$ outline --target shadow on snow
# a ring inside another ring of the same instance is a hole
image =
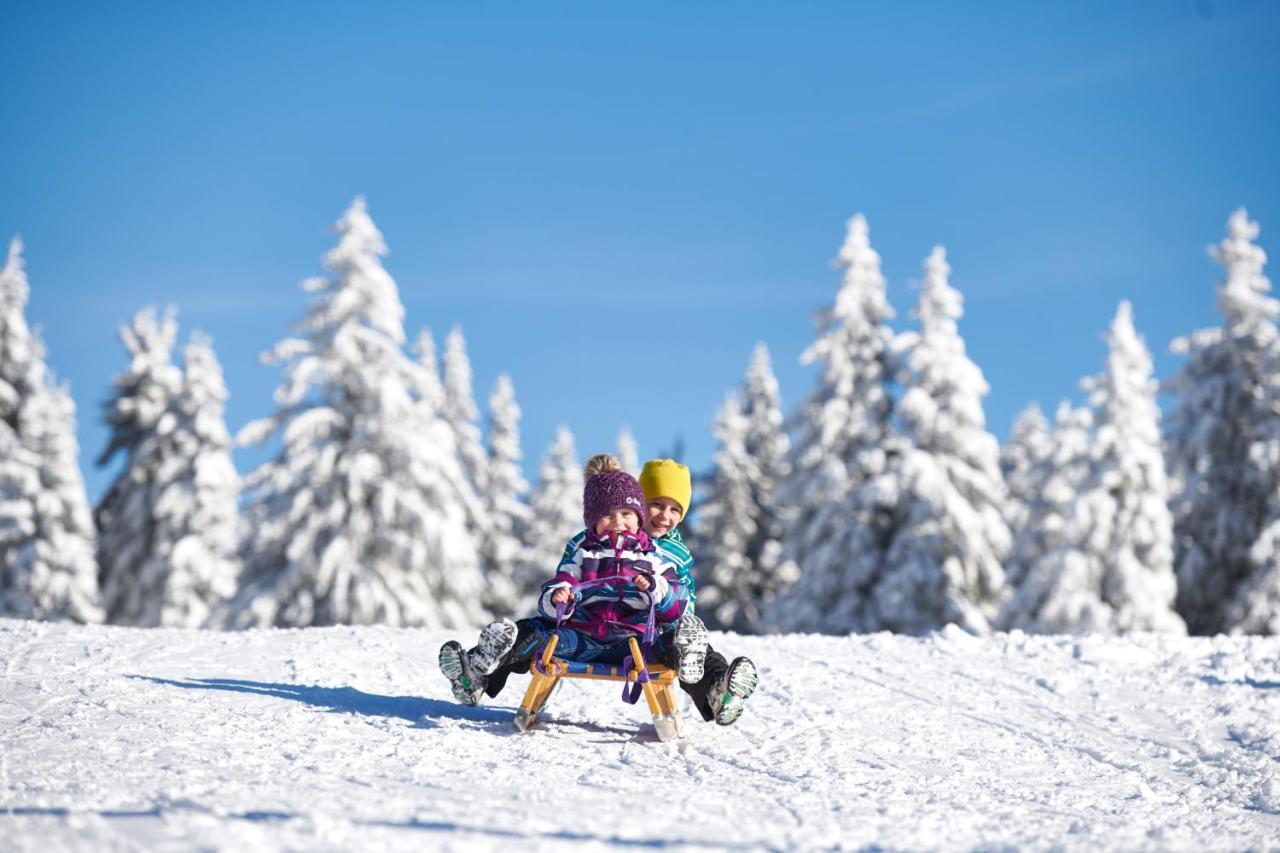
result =
[[[387,696],[369,693],[350,687],[329,687],[309,685],[270,683],[224,678],[210,678],[178,680],[140,675],[127,675],[131,679],[143,680],[158,684],[196,690],[218,690],[292,700],[334,712],[357,714],[365,716],[402,719],[421,727],[430,727],[432,719],[455,719],[496,725],[500,723],[509,728],[514,709],[495,707],[472,707],[440,700],[413,696]]]
[[[423,820],[415,818],[403,821],[353,818],[349,821],[354,825],[381,829],[430,831],[450,833],[466,833],[517,840],[541,839],[562,841],[603,843],[613,846],[658,848],[691,846],[704,849],[737,849],[737,845],[708,841],[691,842],[679,836],[671,838],[631,838],[569,830],[547,831],[519,831],[446,821]],[[185,802],[170,808],[156,806],[146,809],[127,810],[121,809],[96,811],[58,807],[0,807],[0,815],[19,817],[41,817],[66,818],[82,814],[95,814],[105,819],[160,818],[167,813],[186,811],[207,812],[203,807]],[[272,811],[250,811],[221,815],[226,818],[260,823],[288,822],[305,816],[286,812]],[[165,683],[163,679],[149,679]]]
[[[1211,675],[1201,676],[1202,682],[1215,686],[1240,685],[1247,686],[1261,690],[1267,690],[1280,689],[1280,681],[1268,681],[1258,680],[1251,677],[1245,677],[1241,679],[1230,681],[1226,681]]]

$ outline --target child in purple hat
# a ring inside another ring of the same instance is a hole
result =
[[[440,649],[440,668],[451,683],[455,699],[474,706],[485,691],[494,696],[502,684],[488,685],[488,677],[501,668],[503,675],[525,668],[529,661],[512,659],[518,633],[528,635],[520,645],[525,658],[557,635],[557,657],[584,662],[619,663],[629,654],[628,638],[640,638],[652,651],[654,660],[671,658],[673,632],[665,629],[679,620],[688,601],[688,589],[674,562],[655,546],[643,529],[647,499],[636,480],[612,456],[601,454],[590,458],[585,469],[584,506],[585,536],[572,554],[562,562],[555,576],[543,585],[538,604],[540,619],[523,619],[519,624],[503,618],[484,627],[477,646],[465,652],[457,641],[449,641]]]

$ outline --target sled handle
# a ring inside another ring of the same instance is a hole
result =
[[[558,643],[558,635],[553,633],[544,651],[542,659],[542,666],[544,672],[550,668],[555,649]]]
[[[625,678],[622,690],[622,700],[629,704],[636,704],[641,694],[645,691],[646,687],[651,680],[651,676],[639,645],[634,637],[630,637],[628,641],[631,653],[624,660],[622,669]],[[634,682],[630,679],[633,673],[635,677]]]

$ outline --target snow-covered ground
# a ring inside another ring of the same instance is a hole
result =
[[[0,620],[0,740],[0,847],[10,850],[247,848],[366,849],[591,849],[614,845],[690,848],[1280,849],[1280,638],[1069,638],[1004,635],[979,640],[953,629],[928,637],[713,636],[729,654],[750,654],[761,666],[762,684],[740,724],[726,729],[691,720],[685,742],[660,744],[640,709],[621,703],[617,684],[567,682],[538,730],[519,735],[509,721],[526,679],[515,679],[499,702],[475,709],[455,705],[433,661],[444,632],[360,628],[225,633],[86,627]]]

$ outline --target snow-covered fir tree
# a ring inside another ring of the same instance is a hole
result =
[[[448,467],[456,467],[463,472],[463,476],[447,478],[455,499],[464,509],[468,527],[475,538],[477,531],[484,527],[484,506],[480,495],[476,491],[472,478],[465,473],[466,469],[458,448],[458,433],[445,415],[446,393],[436,352],[434,337],[429,329],[423,329],[412,347],[418,358],[412,367],[411,390],[418,416],[424,426],[415,440],[419,452],[429,457],[453,455],[453,461]],[[479,436],[478,426],[472,436]],[[465,387],[470,388],[469,379]]]
[[[963,297],[949,282],[950,266],[940,245],[928,256],[916,314],[920,331],[901,335],[896,346],[905,353],[904,392],[896,408],[910,446],[897,461],[902,519],[889,547],[883,572],[869,596],[866,626],[918,634],[952,623],[973,631],[988,631],[999,609],[1004,588],[1003,563],[1011,549],[1011,535],[1004,515],[1006,495],[996,438],[987,430],[981,401],[990,389],[978,367],[968,356],[956,322],[963,316]]]
[[[1250,446],[1250,458],[1269,480],[1271,486],[1262,529],[1249,551],[1251,574],[1240,586],[1226,610],[1226,622],[1233,633],[1280,635],[1280,334],[1277,330],[1277,320],[1280,316],[1280,303],[1268,298],[1260,307],[1273,322],[1268,326],[1260,325],[1257,331],[1259,343],[1265,342],[1265,353],[1260,360],[1259,401],[1262,415]],[[1227,269],[1229,277],[1239,280],[1235,287],[1262,295],[1269,290],[1270,283],[1262,274],[1266,256],[1260,247],[1252,244],[1259,232],[1257,224],[1249,222],[1242,209],[1238,215],[1246,224],[1239,229],[1243,239],[1232,240],[1218,249],[1217,256]]]
[[[709,543],[699,568],[698,613],[713,628],[749,633],[766,629],[766,616],[778,591],[794,581],[794,564],[782,562],[781,532],[774,490],[786,471],[789,444],[783,425],[778,386],[765,344],[758,344],[740,390],[726,400],[717,417],[714,432],[720,444],[698,518],[695,541]]]
[[[413,390],[414,397],[428,419],[443,419],[445,395],[444,388],[441,378],[434,338],[429,329],[423,329],[415,340],[413,349],[417,357],[417,368],[413,372],[415,383]],[[450,435],[450,441],[456,445],[456,441]]]
[[[78,462],[74,405],[67,389],[59,384],[45,363],[44,345],[26,323],[25,310],[29,296],[20,240],[13,238],[0,275],[0,616],[91,622],[102,621],[95,557],[95,533]]]
[[[786,508],[783,557],[799,568],[799,577],[791,591],[776,598],[769,621],[784,630],[814,630],[840,633],[865,627],[862,611],[867,589],[879,575],[892,526],[896,496],[878,487],[895,447],[890,421],[891,403],[887,387],[891,370],[891,332],[886,322],[892,317],[878,255],[870,245],[868,222],[860,214],[852,218],[835,263],[845,272],[834,304],[817,316],[817,337],[803,355],[802,362],[821,366],[816,389],[794,415],[791,469],[778,488],[778,505]]]
[[[211,343],[196,334],[184,349],[184,370],[180,371],[170,360],[178,328],[172,313],[160,318],[150,309],[140,312],[120,333],[131,358],[129,367],[115,379],[115,393],[106,415],[113,434],[99,464],[108,464],[118,455],[124,455],[123,468],[97,509],[103,591],[111,622],[139,626],[202,627],[233,592],[236,575],[238,478],[231,459],[230,442],[223,415],[227,393]]]
[[[456,467],[464,474],[460,477],[449,476],[447,480],[455,500],[464,510],[467,525],[474,538],[478,538],[478,531],[484,527],[484,505],[480,494],[476,491],[472,477],[466,474],[466,466],[460,455],[457,430],[446,416],[446,392],[433,335],[429,329],[423,329],[412,347],[418,358],[412,367],[411,392],[423,429],[415,438],[416,452],[431,458],[453,456],[453,461],[445,466],[451,469]],[[479,434],[477,426],[471,437],[476,438]],[[470,388],[469,378],[464,387]],[[468,377],[470,368],[468,363],[466,369]]]
[[[1234,633],[1280,635],[1280,507],[1273,503],[1267,516],[1264,528],[1248,554],[1254,567],[1254,574],[1241,587],[1227,612],[1228,621]]]
[[[231,440],[223,415],[228,394],[211,340],[195,333],[183,349],[183,386],[174,401],[178,421],[172,436],[171,462],[162,469],[155,506],[156,526],[155,557],[167,563],[168,575],[159,624],[192,627],[205,626],[234,591],[239,569],[237,550],[239,544],[238,513],[239,478],[232,461]]]
[[[1023,581],[1027,592],[1020,603],[1036,605],[1020,612],[1015,628],[1055,633],[1155,631],[1185,633],[1185,625],[1173,609],[1176,584],[1172,567],[1172,522],[1168,507],[1168,490],[1161,447],[1155,379],[1150,355],[1134,329],[1130,304],[1123,302],[1107,337],[1109,350],[1105,372],[1082,383],[1090,392],[1094,427],[1085,455],[1083,476],[1065,510],[1063,537],[1041,560],[1041,567]]]
[[[1224,321],[1221,327],[1200,330],[1174,341],[1173,350],[1188,356],[1183,368],[1166,386],[1178,399],[1167,421],[1167,450],[1175,494],[1172,504],[1174,514],[1178,608],[1192,633],[1243,632],[1280,633],[1280,560],[1274,519],[1280,515],[1280,356],[1280,302],[1269,295],[1270,283],[1264,275],[1265,253],[1255,243],[1260,229],[1241,208],[1229,218],[1226,239],[1209,251],[1226,271],[1217,288],[1217,308]]]
[[[331,277],[307,280],[303,287],[314,296],[298,329],[302,336],[281,341],[265,358],[283,365],[284,379],[276,394],[277,412],[245,427],[237,438],[252,444],[278,434],[283,445],[278,455],[246,477],[246,535],[241,586],[231,608],[231,623],[238,626],[293,626],[356,623],[458,627],[475,625],[483,619],[478,549],[460,496],[470,492],[446,423],[417,397],[429,382],[404,352],[403,310],[396,285],[380,262],[387,246],[359,198],[338,221],[339,245],[324,258]]]
[[[639,476],[640,468],[638,446],[629,426],[623,425],[617,439],[617,448],[618,458],[622,466],[623,470],[635,476]]]
[[[105,616],[100,603],[96,556],[96,533],[79,464],[79,448],[75,436],[75,406],[66,385],[48,386],[33,397],[26,412],[26,441],[38,461],[39,498],[33,503],[33,535],[18,554],[18,573],[34,581],[22,596],[32,604],[30,615],[44,619],[65,617],[80,622],[100,622]]]
[[[714,467],[706,486],[692,540],[714,544],[713,554],[700,560],[697,575],[698,615],[710,628],[743,630],[732,626],[743,602],[755,609],[756,602],[748,601],[747,591],[742,583],[750,569],[747,547],[755,532],[750,488],[752,463],[745,448],[746,421],[738,395],[734,393],[728,396],[717,413],[712,430],[719,445],[713,461]]]
[[[1007,516],[1011,528],[1016,534],[1038,500],[1046,473],[1046,462],[1052,453],[1051,436],[1049,423],[1038,403],[1031,403],[1018,414],[1014,421],[1007,440],[1000,448],[1000,467],[1006,484],[1007,498]]]
[[[1120,304],[1107,338],[1109,350],[1105,372],[1085,383],[1096,415],[1089,479],[1077,496],[1076,522],[1086,524],[1098,565],[1096,574],[1102,579],[1099,597],[1110,610],[1106,629],[1118,632],[1149,631],[1185,633],[1185,622],[1173,611],[1176,587],[1173,569],[1172,518],[1168,508],[1169,492],[1160,432],[1160,414],[1156,398],[1158,387],[1150,354],[1134,327],[1131,306],[1126,300]]]
[[[14,237],[9,244],[4,265],[0,270],[0,365],[0,429],[8,430],[0,435],[17,437],[22,401],[32,393],[42,377],[35,374],[36,357],[34,336],[26,321],[25,311],[30,292],[20,238]]]
[[[117,331],[129,358],[128,366],[113,379],[113,395],[105,406],[105,421],[110,430],[109,443],[96,462],[100,466],[108,465],[123,457],[120,471],[95,509],[95,519],[99,533],[98,548],[99,577],[108,620],[118,625],[159,626],[168,572],[164,562],[155,558],[155,509],[161,470],[172,463],[167,454],[172,448],[169,438],[176,426],[175,396],[181,391],[182,375],[171,359],[178,326],[171,310],[161,317],[150,307],[139,312]]]
[[[1023,410],[1015,420],[1008,439],[1001,449],[1000,463],[1007,489],[1006,515],[1012,536],[1013,545],[1011,553],[1005,564],[1006,585],[1015,590],[1029,565],[1041,554],[1031,533],[1043,512],[1045,485],[1052,472],[1054,446],[1049,424],[1038,404],[1033,403]]]
[[[529,503],[531,516],[526,536],[526,548],[516,579],[517,587],[526,606],[521,611],[532,608],[539,587],[554,574],[568,539],[583,529],[582,508],[584,482],[582,469],[576,451],[573,435],[567,427],[559,426],[552,444],[540,462],[538,478],[532,490]]]
[[[1020,489],[1038,496],[1022,504],[1025,515],[1014,529],[1016,536],[1006,575],[1011,594],[1002,607],[996,623],[1000,628],[1045,632],[1053,629],[1041,626],[1041,616],[1054,608],[1046,606],[1064,569],[1064,557],[1074,550],[1074,530],[1070,524],[1076,496],[1089,474],[1093,419],[1092,410],[1062,401],[1058,407],[1048,441],[1050,453],[1037,465],[1029,469]],[[1069,630],[1070,620],[1063,620],[1064,630]]]
[[[495,611],[513,598],[514,591],[505,572],[489,578],[489,572],[494,566],[484,551],[494,534],[487,498],[489,467],[480,426],[480,414],[474,398],[472,369],[462,328],[455,326],[446,337],[443,359],[443,392],[441,413],[452,432],[452,439],[471,494],[463,499],[470,534],[480,548],[482,573],[485,577],[484,605],[490,613],[502,614],[508,611]]]
[[[484,494],[487,487],[486,477],[488,465],[479,422],[480,414],[474,399],[472,370],[464,336],[460,327],[454,327],[447,337],[443,359],[444,385],[443,414],[453,430],[456,444],[467,477],[478,495]],[[476,531],[478,536],[486,535],[486,531],[482,528]]]
[[[524,500],[529,487],[522,474],[519,424],[521,412],[516,400],[514,386],[508,375],[503,374],[498,377],[489,400],[490,424],[486,482],[487,488],[483,496],[489,534],[482,542],[481,550],[486,582],[484,601],[489,612],[496,616],[510,616],[521,603],[516,582],[532,512]]]
[[[162,625],[162,613],[170,608],[168,583],[171,569],[168,550],[172,543],[159,532],[157,507],[162,492],[181,463],[177,457],[178,395],[183,391],[183,373],[171,360],[179,326],[172,311],[160,316],[151,308],[140,311],[118,331],[130,362],[113,380],[113,395],[106,405],[105,418],[110,431],[109,443],[96,462],[101,466],[112,464],[122,457],[121,469],[94,511],[99,535],[98,559],[103,600],[109,621],[116,624],[151,627]]]
[[[753,457],[757,459],[762,479],[759,491],[760,496],[769,494],[788,472],[788,456],[791,444],[785,430],[779,385],[773,370],[769,351],[765,343],[758,343],[754,350],[743,383],[741,396],[746,424],[746,446]],[[773,501],[762,498],[757,502],[763,507],[773,510]]]

